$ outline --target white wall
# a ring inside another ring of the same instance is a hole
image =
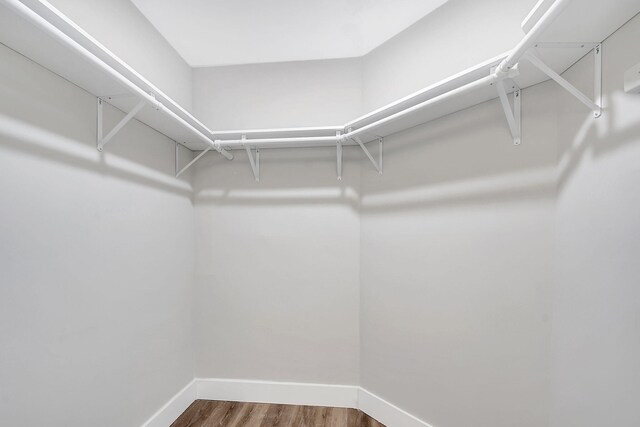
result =
[[[320,148],[297,150],[262,150],[261,155],[261,181],[255,183],[246,154],[235,151],[235,160],[230,162],[214,155],[206,157],[198,163],[194,179],[197,244],[196,341],[198,345],[197,377],[231,378],[355,385],[358,381],[359,313],[359,164],[354,160],[361,156],[356,150],[346,150],[343,181],[335,180],[335,150]]]
[[[129,0],[49,0],[49,2],[104,45],[188,111],[192,109],[192,83],[191,68],[164,38]]]
[[[216,130],[341,125],[362,113],[362,63],[360,58],[319,61],[309,61],[200,68],[194,68],[194,114],[209,127]]]
[[[95,148],[96,98],[0,44],[0,222],[0,425],[97,426],[139,426],[193,377],[192,308],[194,241],[190,183],[174,179],[173,142],[134,120],[119,133],[101,155]],[[112,126],[123,115],[106,107],[106,126]]]
[[[638,177],[640,98],[623,93],[623,72],[640,60],[633,46],[640,36],[640,17],[636,17],[603,44],[605,111],[603,118],[593,119],[591,112],[552,82],[523,91],[523,146],[511,147],[499,106],[493,101],[387,139],[385,180],[363,171],[361,231],[361,385],[438,427],[455,426],[638,426],[640,414],[636,404],[640,395],[640,343],[637,338],[640,299],[638,295],[639,213],[640,201],[633,188]],[[590,54],[564,75],[589,95],[593,90],[593,58]]]
[[[553,278],[553,208],[555,149],[555,120],[549,83],[523,92],[523,144],[514,147],[498,102],[492,101],[386,139],[384,178],[363,168],[361,238],[361,386],[437,427],[545,426],[548,412],[548,363],[550,295]]]
[[[194,180],[197,238],[196,340],[199,344],[196,376],[354,385],[358,383],[359,301],[359,190],[361,153],[354,149],[345,149],[344,180],[336,181],[336,149],[321,148],[310,150],[261,150],[261,182],[254,182],[248,159],[243,151],[234,151],[235,159],[232,163],[212,154],[197,163]],[[221,129],[327,125],[344,123],[361,112],[361,61],[348,59],[194,69],[194,113],[208,126]]]
[[[640,38],[640,16],[636,16],[603,43],[603,86],[605,114],[595,121],[575,99],[561,91],[558,97],[559,157],[557,211],[557,279],[553,297],[553,356],[551,370],[553,381],[553,402],[550,426],[613,426],[628,427],[640,425],[640,329],[640,196],[637,187],[640,177],[640,95],[625,94],[623,90],[623,72],[640,61],[640,52],[637,43]],[[592,94],[593,57],[587,57],[567,72],[566,77],[586,93]]]
[[[501,108],[496,100],[390,137],[385,140],[385,175],[383,179],[363,167],[361,237],[361,386],[437,427],[492,426],[546,426],[549,414],[549,349],[554,230],[554,169],[556,154],[556,125],[551,98],[554,87],[548,83],[523,92],[523,146],[513,147]],[[535,2],[525,0],[514,2],[453,0],[363,58],[364,107],[369,111],[511,48],[524,35],[518,25]]]
[[[513,147],[499,103],[490,102],[386,139],[385,176],[381,178],[363,161],[357,194],[360,205],[360,385],[438,427],[448,426],[635,425],[640,417],[631,404],[638,395],[638,343],[631,335],[638,305],[633,298],[633,261],[637,256],[637,203],[632,193],[638,100],[621,93],[623,70],[639,60],[629,49],[638,27],[637,18],[605,43],[605,88],[611,108],[596,122],[579,103],[550,82],[523,91],[523,146]],[[196,222],[204,232],[199,238],[197,337],[201,344],[197,373],[204,376],[335,382],[337,376],[325,376],[326,358],[300,364],[298,355],[317,354],[317,343],[300,340],[306,328],[298,328],[302,313],[279,304],[305,273],[343,279],[342,264],[316,272],[314,265],[296,261],[305,242],[335,238],[308,226],[292,235],[292,226],[316,214],[321,207],[306,211],[323,181],[306,173],[319,153],[262,150],[263,162],[273,175],[259,184],[252,183],[247,160],[232,164],[213,158],[200,166],[196,175]],[[491,5],[455,0],[362,59],[362,109],[371,109],[512,47],[523,36],[517,24],[533,4],[527,1]],[[328,121],[303,121],[319,117],[338,97],[321,97],[318,104],[299,103],[280,110],[280,100],[294,99],[308,85],[286,84],[308,66],[319,70],[319,64],[272,64],[266,69],[250,66],[196,70],[197,111],[213,126],[226,128],[313,125]],[[566,74],[589,94],[592,83],[591,56]],[[500,30],[483,20],[479,7],[492,7],[511,17]],[[323,293],[319,304],[305,307],[305,315],[322,312],[327,295]],[[442,48],[440,34],[466,29]],[[342,216],[333,213],[327,217],[344,233]],[[605,207],[593,202],[593,187],[603,196]],[[314,286],[333,292],[326,281]],[[325,79],[313,93],[324,94]],[[326,200],[321,209],[334,209],[333,202]],[[483,36],[470,39],[465,30]],[[445,56],[452,61],[427,61]],[[303,295],[295,294],[292,301],[303,301]],[[560,149],[560,177],[556,176]],[[433,52],[431,57],[414,52]]]

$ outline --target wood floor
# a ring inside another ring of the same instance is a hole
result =
[[[196,400],[170,427],[312,427],[386,427],[357,409],[270,404],[248,403],[222,401]]]

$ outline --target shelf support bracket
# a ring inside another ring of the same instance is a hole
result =
[[[103,151],[104,146],[143,108],[146,104],[146,100],[141,100],[128,114],[113,127],[106,136],[103,136],[104,129],[103,128],[103,99],[98,97],[98,113],[97,136],[97,151]]]
[[[599,118],[602,114],[602,50],[602,46],[599,42],[594,48],[594,100],[595,104],[599,107],[598,111],[594,112],[594,117]]]
[[[571,94],[593,111],[593,117],[598,118],[602,115],[601,96],[601,54],[602,48],[600,43],[594,47],[595,64],[594,101],[592,100],[543,62],[534,52],[527,52],[525,58],[533,65],[556,82]]]
[[[338,131],[336,133],[337,141],[336,145],[337,153],[337,178],[338,180],[342,180],[342,169],[343,153],[343,149],[342,140],[340,137],[342,132]]]
[[[379,137],[378,139],[379,145],[379,167],[378,169],[380,174],[384,173],[383,172],[383,145],[384,139],[383,137]]]
[[[174,155],[175,163],[175,174],[176,178],[178,176],[179,168],[179,145],[176,141],[175,143],[175,157]]]
[[[181,169],[176,173],[176,177],[178,177],[188,169],[202,157],[213,148],[209,147],[208,147],[204,150],[184,167]]]
[[[360,146],[378,173],[381,175],[383,174],[382,165],[382,138],[379,138],[379,148],[380,146],[379,160],[377,163],[366,146],[358,136],[355,136],[351,139],[354,141]]]
[[[255,154],[255,160],[252,151],[250,145],[244,145],[245,149],[247,153],[250,163],[254,177],[256,182],[260,181],[260,150],[257,146],[255,149],[256,153]],[[246,135],[242,135],[242,140],[246,140]]]
[[[508,98],[506,90],[504,86],[504,80],[496,80],[496,86],[501,104],[512,136],[514,145],[521,145],[521,90],[516,85],[513,95],[513,110]]]

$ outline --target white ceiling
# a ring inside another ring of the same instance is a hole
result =
[[[448,0],[131,0],[136,6],[182,56],[193,67],[353,57],[362,56],[431,12]]]

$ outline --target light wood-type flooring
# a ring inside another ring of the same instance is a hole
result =
[[[251,403],[205,400],[196,400],[170,427],[386,427],[359,410],[353,409],[324,407]]]

